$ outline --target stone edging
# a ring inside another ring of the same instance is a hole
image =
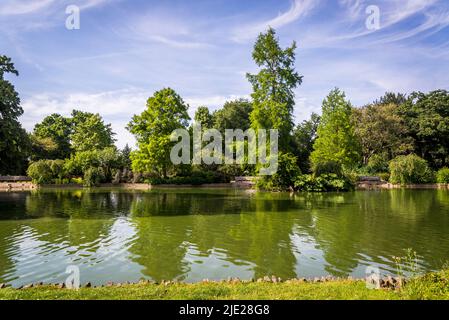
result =
[[[213,283],[218,284],[222,283],[235,284],[264,283],[271,283],[275,284],[282,283],[290,284],[309,283],[340,282],[338,281],[363,281],[377,289],[390,289],[394,290],[399,289],[408,282],[408,280],[400,277],[395,277],[389,276],[379,279],[379,281],[370,277],[364,278],[354,278],[350,277],[344,278],[330,276],[310,278],[297,278],[286,280],[285,281],[278,277],[272,276],[273,277],[265,276],[265,277],[256,279],[244,280],[237,278],[229,278],[225,280],[214,281],[214,280],[205,279],[197,283]],[[88,282],[81,287],[85,288],[108,287],[120,287],[132,285],[161,285],[165,286],[183,283],[184,284],[189,285],[190,283],[179,282],[175,280],[171,281],[167,281],[163,280],[159,282],[148,280],[141,280],[138,282],[128,282],[120,283],[108,282],[104,285],[97,286],[93,286],[91,282]],[[60,289],[65,289],[66,287],[65,283],[51,284],[45,284],[42,282],[36,283],[21,286],[15,289],[18,290],[42,287],[54,287]],[[0,289],[10,288],[11,286],[0,282]]]

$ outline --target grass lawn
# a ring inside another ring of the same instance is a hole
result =
[[[368,290],[363,281],[334,281],[336,282],[316,283],[241,283],[236,284],[228,283],[209,283],[160,285],[148,284],[134,284],[117,287],[82,288],[78,290],[59,289],[45,286],[20,290],[9,288],[0,290],[0,299],[103,299],[155,299],[159,300],[188,299],[197,300],[220,299],[224,300],[243,299],[253,300],[258,299],[284,299],[288,300],[295,299],[399,299],[397,292],[386,290]]]
[[[384,289],[376,290],[368,289],[364,281],[348,280],[339,280],[319,283],[305,282],[284,282],[280,283],[258,282],[243,283],[217,282],[200,283],[192,284],[176,283],[167,285],[159,284],[133,284],[117,286],[90,288],[82,288],[78,290],[59,289],[54,286],[42,286],[26,289],[17,290],[12,288],[0,289],[0,299],[29,299],[56,300],[61,299],[65,300],[82,299],[90,300],[97,299],[136,299],[177,300],[181,299],[196,300],[237,300],[241,299],[252,300],[262,299],[271,300],[281,299],[286,300],[381,300],[408,299],[449,299],[449,270],[434,273],[430,273],[410,281],[402,290],[390,290]]]

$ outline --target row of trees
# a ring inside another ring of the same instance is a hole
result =
[[[194,119],[206,129],[216,129],[222,133],[227,129],[279,129],[279,168],[276,174],[259,180],[260,187],[271,189],[297,189],[314,191],[349,189],[358,174],[379,174],[386,179],[392,175],[392,181],[404,182],[424,182],[434,180],[433,172],[449,165],[449,93],[444,90],[422,93],[403,94],[387,93],[369,105],[357,108],[353,106],[342,91],[337,88],[331,91],[323,102],[321,115],[315,114],[295,127],[293,117],[295,91],[304,78],[295,71],[295,43],[284,49],[280,47],[275,31],[270,28],[266,33],[260,34],[255,44],[252,56],[259,70],[257,74],[246,74],[252,86],[251,100],[242,99],[228,102],[220,109],[211,113],[205,105],[197,109]],[[127,147],[122,151],[116,150],[111,125],[105,124],[100,115],[74,110],[70,118],[55,114],[46,117],[28,136],[16,119],[23,113],[18,96],[11,84],[3,78],[5,73],[18,74],[10,60],[3,56],[0,61],[1,109],[0,173],[14,173],[23,171],[29,159],[33,162],[64,159],[63,171],[53,175],[51,179],[76,175],[100,177],[104,180],[119,179],[116,171],[130,168],[137,173],[142,174],[154,183],[161,182],[193,183],[226,181],[237,175],[258,175],[260,165],[172,165],[169,154],[175,144],[169,137],[175,129],[186,128],[193,134],[187,105],[179,94],[169,87],[156,92],[147,100],[146,109],[132,119],[126,128],[136,137],[137,149],[133,152]],[[42,168],[60,168],[60,164],[40,162]],[[409,168],[420,172],[415,179]]]

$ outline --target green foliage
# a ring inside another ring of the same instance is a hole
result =
[[[204,106],[200,106],[195,113],[194,119],[196,123],[202,124],[201,125],[203,129],[209,129],[213,127],[213,117],[210,113],[208,108]]]
[[[19,96],[14,87],[10,82],[5,79],[5,74],[9,73],[18,76],[18,72],[15,68],[10,58],[0,55],[0,175],[15,174],[21,174],[26,166],[27,158],[30,148],[29,138],[26,132],[22,127],[18,119],[23,114],[23,110],[20,104]]]
[[[449,184],[449,168],[445,167],[438,171],[436,175],[437,181],[437,183],[448,184]]]
[[[449,92],[445,90],[438,90],[426,94],[419,92],[412,93],[406,103],[401,106],[401,111],[409,128],[410,135],[414,140],[414,146],[415,152],[427,161],[433,169],[440,168],[449,164]]]
[[[359,145],[355,133],[354,126],[351,120],[352,108],[350,103],[345,100],[345,94],[338,89],[334,89],[323,102],[321,122],[318,127],[317,134],[318,136],[313,146],[314,150],[310,157],[312,166],[321,162],[334,161],[346,167],[351,167],[357,164],[359,160]]]
[[[361,146],[363,160],[363,164],[367,164],[373,156],[382,154],[387,162],[396,156],[413,151],[413,140],[408,134],[408,129],[404,119],[400,114],[398,105],[394,104],[380,104],[378,105],[371,105],[360,108],[353,109],[352,119],[355,126],[355,133]]]
[[[296,177],[301,174],[301,172],[297,164],[297,158],[293,154],[280,152],[278,156],[278,170],[274,175],[261,177],[257,182],[257,187],[264,190],[278,191],[293,190],[295,182]]]
[[[405,94],[399,93],[390,92],[386,92],[386,93],[372,104],[377,105],[387,105],[391,104],[399,106],[403,104],[407,101],[407,97]]]
[[[87,170],[93,168],[101,168],[104,178],[108,181],[112,181],[112,173],[113,169],[118,169],[122,167],[122,158],[120,152],[114,147],[110,147],[100,150],[94,150],[90,151],[78,152],[68,159],[65,166],[68,171],[73,174],[76,175],[86,174]]]
[[[343,177],[343,169],[341,164],[335,161],[322,161],[324,162],[319,162],[314,164],[313,170],[314,176],[317,177],[321,176],[325,174],[334,174],[339,177]]]
[[[67,172],[65,169],[65,164],[64,160],[40,160],[30,164],[27,171],[27,175],[32,179],[34,183],[39,184],[49,184],[57,182],[62,182],[67,176]]]
[[[343,191],[349,191],[354,189],[355,185],[355,177],[353,177],[348,173],[344,173],[341,164],[335,161],[325,161],[316,163],[313,168],[313,174],[296,176],[295,185],[295,189],[299,191],[310,192],[320,192]]]
[[[390,178],[390,173],[388,172],[384,172],[380,173],[375,174],[383,181],[389,182]]]
[[[58,114],[53,114],[43,119],[43,121],[35,125],[32,137],[34,138],[33,142],[37,142],[37,144],[33,150],[33,158],[60,159],[64,159],[69,157],[71,152],[71,147],[70,136],[72,132],[72,126],[71,119],[62,116]],[[49,141],[55,146],[48,147]],[[45,142],[43,146],[39,146],[39,142]]]
[[[173,166],[170,160],[170,153],[172,146],[176,143],[170,141],[170,136],[175,129],[186,128],[190,119],[187,112],[188,106],[173,89],[167,88],[156,92],[148,99],[146,110],[139,115],[135,115],[132,120],[128,125],[128,130],[135,136],[138,143],[138,150],[131,153],[132,167],[134,171],[148,173],[153,173],[161,177],[167,177],[168,172]]]
[[[112,129],[110,124],[105,124],[102,118],[99,114],[95,114],[76,110],[72,110],[72,133],[70,137],[72,144],[72,148],[77,152],[99,150],[113,146],[115,139],[114,141]]]
[[[225,129],[240,129],[245,131],[251,127],[250,119],[250,115],[253,109],[252,103],[247,100],[243,99],[238,99],[240,100],[229,101],[224,104],[223,108],[218,110],[213,113],[213,120],[214,122],[213,127],[223,133],[225,132]]]
[[[257,66],[261,68],[258,74],[247,74],[247,77],[253,88],[252,99],[253,97],[253,110],[250,117],[252,128],[256,130],[261,129],[279,129],[279,151],[286,151],[290,150],[291,134],[293,127],[292,115],[295,102],[294,99],[294,89],[302,83],[302,78],[294,69],[296,43],[285,49],[281,48],[274,29],[269,28],[267,32],[259,35],[255,44],[252,56]]]
[[[344,191],[349,191],[354,189],[355,185],[353,181],[349,177],[345,176],[341,176],[333,173],[324,174],[317,176],[308,174],[306,175],[300,175],[296,177],[295,184],[295,189],[299,191],[308,192],[321,192]]]
[[[58,146],[52,138],[48,137],[44,138],[37,136],[33,134],[30,134],[31,150],[31,155],[30,157],[32,161],[47,159],[52,159],[54,154],[58,150]]]
[[[310,155],[313,150],[313,146],[316,138],[318,126],[320,121],[320,116],[314,113],[311,114],[310,120],[306,120],[297,126],[293,134],[295,155],[298,157],[298,164],[302,172],[308,172],[311,170],[310,159]]]
[[[390,169],[390,182],[394,184],[411,184],[428,183],[433,181],[433,174],[426,161],[415,154],[404,156],[399,156],[392,160],[389,165]]]
[[[91,167],[86,170],[85,169],[83,180],[83,185],[87,187],[93,187],[98,185],[103,182],[106,182],[105,174],[102,168],[100,167]]]
[[[384,154],[374,154],[374,155],[370,157],[367,165],[367,169],[370,174],[375,174],[389,171],[389,161],[387,160],[387,156]]]
[[[121,158],[122,166],[127,169],[130,169],[132,165],[132,164],[130,156],[132,151],[128,144],[127,143],[121,152]]]

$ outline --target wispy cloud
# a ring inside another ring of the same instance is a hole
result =
[[[24,0],[20,1],[14,0],[3,0],[0,6],[0,16],[15,15],[19,15],[30,14],[38,12],[48,7],[56,1],[52,0]]]
[[[241,42],[246,41],[252,39],[259,33],[265,31],[269,27],[277,28],[281,28],[293,22],[306,15],[315,8],[319,4],[320,0],[294,0],[291,5],[290,9],[283,13],[281,13],[276,17],[266,21],[260,22],[253,24],[244,26],[240,26],[235,30],[232,38],[234,41]]]

